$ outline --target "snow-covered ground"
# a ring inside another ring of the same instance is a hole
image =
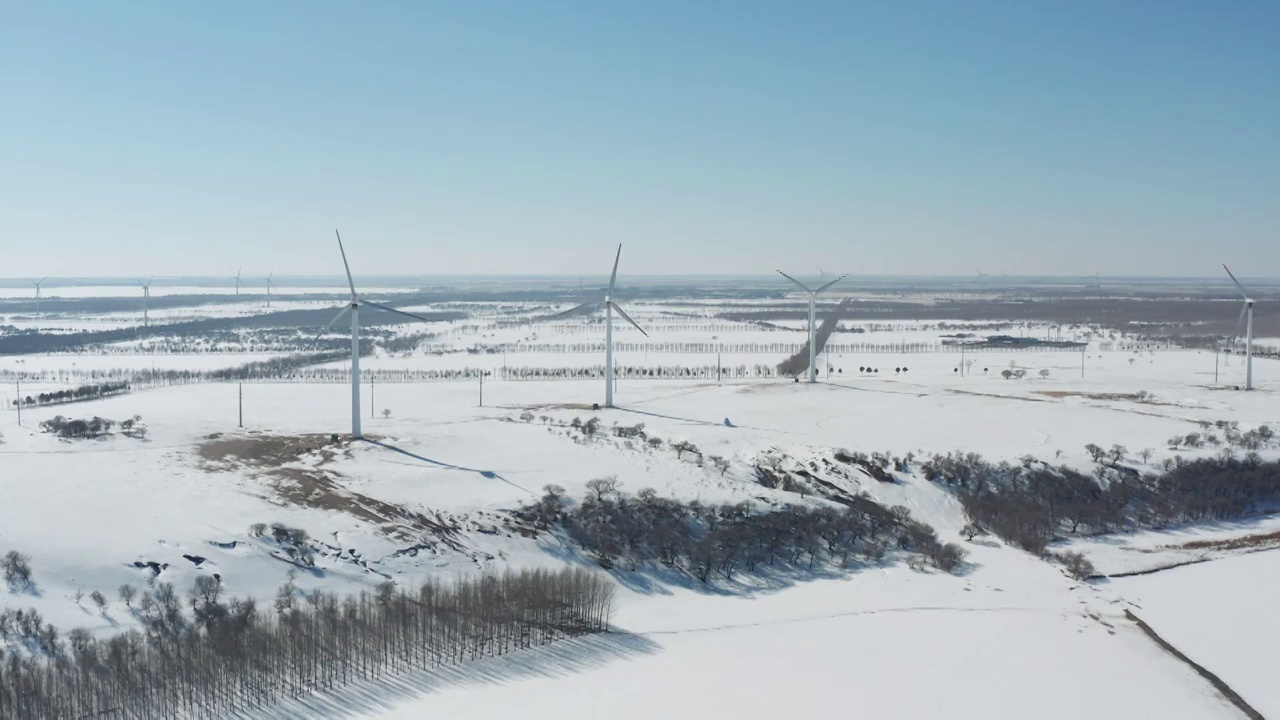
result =
[[[1120,606],[1097,601],[1088,587],[1068,582],[1049,566],[1007,549],[974,548],[979,570],[964,578],[919,573],[903,568],[863,572],[848,578],[807,582],[778,593],[746,598],[707,595],[681,590],[660,597],[624,595],[617,619],[618,637],[585,639],[550,652],[558,657],[581,655],[579,663],[550,660],[544,673],[522,658],[492,661],[465,674],[462,681],[430,689],[419,697],[384,703],[359,715],[381,718],[505,718],[515,709],[530,718],[583,717],[641,718],[674,717],[1081,718],[1229,718],[1237,715],[1206,683],[1123,620]]]
[[[1264,717],[1280,717],[1280,696],[1275,677],[1276,640],[1280,638],[1280,615],[1275,610],[1280,597],[1280,551],[1273,550],[1232,556],[1148,575],[1110,581],[1110,588],[1140,608],[1136,612],[1160,634],[1194,660],[1223,678]]]
[[[1174,454],[1165,441],[1216,421],[1280,425],[1280,361],[1255,360],[1256,393],[1229,389],[1244,382],[1242,362],[1231,358],[1204,352],[1120,350],[1122,338],[1097,337],[1086,351],[968,352],[963,376],[960,352],[905,352],[883,346],[939,343],[937,325],[904,323],[835,335],[831,341],[870,348],[827,353],[832,375],[816,386],[787,380],[621,380],[615,409],[603,410],[603,380],[503,381],[473,382],[369,383],[385,371],[512,367],[581,368],[603,364],[602,353],[553,351],[547,345],[601,342],[601,323],[501,324],[493,307],[478,306],[467,321],[387,327],[398,333],[440,332],[426,347],[363,358],[363,430],[380,444],[328,440],[350,428],[350,387],[342,383],[250,382],[153,388],[93,402],[23,410],[20,428],[7,391],[0,389],[0,552],[15,548],[32,556],[35,590],[0,593],[0,605],[37,608],[52,624],[106,635],[136,622],[114,595],[120,584],[143,585],[154,574],[185,589],[198,574],[218,573],[228,594],[269,598],[293,567],[250,526],[275,522],[300,528],[332,548],[295,581],[301,587],[343,591],[520,566],[562,566],[572,555],[549,538],[528,539],[506,525],[507,512],[556,483],[580,498],[590,479],[616,475],[620,488],[709,502],[796,503],[796,495],[760,486],[753,472],[762,455],[777,451],[801,463],[841,449],[895,454],[964,451],[1014,463],[1027,454],[1089,470],[1086,443],[1153,449],[1149,469]],[[1232,558],[1153,575],[1084,585],[1070,580],[1056,567],[989,539],[967,544],[972,565],[959,577],[913,569],[897,561],[735,595],[681,584],[629,584],[621,593],[613,637],[583,639],[530,656],[490,662],[418,698],[351,696],[343,711],[395,717],[492,717],[516,707],[532,717],[810,716],[965,717],[1226,717],[1236,713],[1202,680],[1140,633],[1122,614],[1130,608],[1217,673],[1260,708],[1275,708],[1280,694],[1237,666],[1263,652],[1255,646],[1215,645],[1169,582],[1196,568],[1222,567],[1224,588],[1271,566]],[[664,317],[661,303],[636,308],[637,321],[664,330],[647,339],[630,329],[617,330],[617,363],[641,367],[716,365],[773,365],[801,343],[804,332],[762,329],[724,320]],[[1266,518],[1233,524],[1071,542],[1109,574],[1207,556],[1186,542],[1277,532],[1280,520]],[[209,369],[244,364],[270,354],[35,355],[0,358],[0,372],[48,373],[43,384],[23,383],[23,395],[59,386],[61,374],[112,370]],[[866,492],[883,505],[901,505],[953,542],[966,519],[952,494],[914,474],[895,485],[849,478],[848,490]],[[668,443],[683,440],[730,461],[726,472],[613,436],[586,443],[568,424],[595,416],[608,427],[639,424]],[[96,441],[63,441],[37,431],[53,415],[143,419],[151,431],[145,440],[115,435]],[[396,514],[403,510],[452,529],[447,542]],[[111,599],[103,614],[76,595],[95,589]],[[318,700],[302,716],[340,709]],[[1005,369],[1026,370],[1023,380],[1001,378]],[[1028,335],[1049,336],[1049,327],[1029,327]],[[1214,608],[1231,598],[1204,594]]]

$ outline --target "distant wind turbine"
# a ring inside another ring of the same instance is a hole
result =
[[[1252,390],[1252,352],[1253,330],[1253,317],[1254,301],[1242,285],[1225,265],[1222,265],[1233,282],[1240,291],[1244,302],[1238,322],[1246,323],[1246,390]]]
[[[976,279],[972,282],[979,283],[984,283],[987,276],[979,269],[976,269]]]
[[[619,244],[608,288],[602,298],[591,300],[552,317],[561,318],[585,314],[604,308],[606,320],[606,358],[605,371],[606,383],[605,408],[614,408],[613,398],[614,380],[612,315],[615,311],[648,338],[647,332],[636,323],[614,300],[617,273],[622,245]]]
[[[38,281],[28,280],[35,288],[35,296],[36,312],[38,316],[41,315],[40,307],[41,293],[41,286],[48,278],[47,276]]]
[[[816,383],[817,376],[816,327],[816,296],[848,276],[842,275],[816,289],[812,289],[778,269],[778,273],[802,289],[809,297],[809,320],[808,331],[810,356],[809,371],[809,382]]]
[[[149,317],[148,313],[149,309],[149,289],[155,277],[153,276],[145,282],[139,280],[138,282],[144,291],[144,327],[149,327]]]
[[[237,297],[240,293],[240,287],[242,283],[241,279],[242,267],[237,270],[237,275],[232,278],[235,282],[235,294]]]
[[[269,308],[271,304],[271,294],[272,286],[273,270],[266,279],[266,291],[267,297],[266,304]]]
[[[359,311],[361,306],[365,305],[426,322],[426,318],[378,303],[362,299],[357,293],[339,233],[335,230],[336,235],[349,283],[351,298],[349,302],[324,328],[329,329],[349,312],[351,316],[351,354],[352,412],[352,438],[361,438],[360,412],[359,341]]]

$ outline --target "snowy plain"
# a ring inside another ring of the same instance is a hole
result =
[[[344,383],[211,383],[149,389],[89,403],[25,409],[21,428],[8,399],[0,413],[0,547],[31,554],[37,588],[0,595],[3,605],[38,608],[53,624],[106,635],[137,623],[112,590],[125,582],[142,586],[161,564],[160,579],[186,588],[198,574],[219,573],[229,594],[269,598],[293,568],[249,527],[279,521],[339,548],[296,579],[301,589],[366,590],[389,578],[399,583],[531,566],[558,567],[578,559],[552,538],[528,539],[504,527],[505,513],[557,483],[580,497],[590,479],[616,475],[620,488],[706,501],[790,502],[786,493],[759,486],[752,473],[762,454],[779,451],[801,462],[839,448],[895,453],[975,452],[1012,463],[1027,455],[1088,469],[1085,443],[1153,449],[1150,468],[1171,455],[1165,439],[1222,419],[1250,427],[1280,424],[1280,361],[1257,359],[1255,394],[1230,389],[1244,380],[1239,358],[1215,355],[1191,349],[1136,353],[1128,349],[969,353],[966,375],[958,352],[829,353],[832,375],[816,386],[789,380],[621,380],[617,387],[618,409],[599,410],[604,380],[502,381],[473,382],[373,383],[380,371],[502,367],[502,352],[469,352],[476,345],[601,342],[601,324],[486,326],[490,318],[431,328],[454,353],[384,353],[362,360],[364,431],[380,443],[341,443],[331,457],[319,450],[324,438],[349,426],[350,386]],[[727,591],[620,576],[615,637],[581,639],[546,651],[544,669],[531,668],[538,656],[487,661],[456,682],[432,686],[425,694],[312,699],[296,715],[495,717],[519,706],[529,717],[842,716],[921,717],[1231,717],[1235,712],[1207,684],[1141,634],[1122,614],[1129,608],[1216,671],[1266,714],[1280,703],[1280,692],[1257,673],[1276,628],[1261,616],[1278,589],[1258,576],[1276,577],[1272,553],[1232,556],[1151,576],[1079,584],[1056,567],[991,539],[969,544],[971,566],[959,576],[912,569],[899,562]],[[336,496],[384,502],[458,525],[459,545],[404,553],[412,544],[391,521],[375,522],[341,504],[293,502],[272,470],[235,456],[212,462],[200,450],[211,442],[302,436],[315,445],[283,468],[327,477]],[[803,333],[690,320],[685,330],[673,325],[656,341],[706,344],[702,351],[622,351],[616,361],[637,366],[716,364],[716,343],[803,343]],[[227,368],[260,356],[210,352],[202,355],[37,355],[0,359],[0,371]],[[896,484],[854,483],[884,505],[901,505],[954,541],[966,519],[952,494],[915,476]],[[667,441],[686,440],[730,461],[727,472],[616,440],[579,443],[564,426],[594,416],[608,426],[640,424]],[[63,441],[38,431],[39,422],[58,414],[121,419],[141,414],[151,431],[145,441],[116,435],[96,441]],[[1105,573],[1150,566],[1147,553],[1116,548],[1177,545],[1177,538],[1141,534],[1077,543]],[[599,353],[506,352],[508,367],[586,368],[602,364]],[[859,342],[939,341],[941,330],[904,325],[857,334]],[[1234,526],[1180,530],[1196,537],[1232,537],[1280,528],[1272,517]],[[723,364],[776,364],[784,352],[719,353]],[[75,596],[97,588],[113,598],[103,613]],[[635,311],[641,323],[663,324],[661,303]],[[1201,622],[1205,611],[1233,617],[1225,628]],[[1254,643],[1220,642],[1223,634],[1246,634],[1252,622]],[[1028,371],[1021,381],[1000,377],[1009,367]],[[622,330],[618,342],[640,342],[638,332]]]

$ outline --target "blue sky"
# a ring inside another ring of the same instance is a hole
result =
[[[779,266],[872,274],[1083,274],[1212,275],[1223,260],[1256,277],[1280,272],[1280,2],[1190,0],[1034,2],[402,2],[32,3],[0,2],[0,240],[5,276],[138,274],[325,273],[338,271],[331,230],[340,227],[359,273],[597,273],[607,271],[614,243],[625,242],[623,270],[637,273],[766,273]]]

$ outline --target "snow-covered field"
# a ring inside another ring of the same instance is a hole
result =
[[[554,649],[556,657],[582,654],[579,664],[550,661],[551,670],[539,672],[522,659],[492,661],[457,682],[366,714],[372,718],[410,718],[434,715],[462,718],[504,718],[517,706],[524,717],[710,717],[1045,718],[1231,718],[1237,712],[1215,696],[1200,678],[1163,652],[1122,619],[1119,610],[1095,599],[1090,588],[1068,582],[1049,566],[1003,549],[975,548],[979,568],[966,578],[922,574],[903,568],[864,572],[848,578],[805,583],[778,593],[748,598],[711,596],[680,590],[664,596],[625,597],[617,619],[620,637],[574,641],[579,647]]]
[[[1087,443],[1152,449],[1149,470],[1173,454],[1165,440],[1225,419],[1246,428],[1280,424],[1280,361],[1257,359],[1254,394],[1228,389],[1243,382],[1242,362],[1222,356],[1215,384],[1213,353],[1175,350],[1136,353],[1100,337],[1084,351],[969,352],[964,376],[959,352],[841,351],[823,356],[832,374],[817,386],[785,380],[635,379],[617,383],[617,409],[603,409],[603,380],[485,381],[458,382],[369,384],[383,371],[587,367],[603,364],[601,353],[548,351],[545,345],[601,342],[603,325],[587,322],[497,326],[495,314],[479,312],[467,322],[431,325],[433,350],[382,351],[362,360],[364,432],[378,443],[330,442],[350,427],[350,386],[342,383],[258,382],[210,383],[150,389],[92,402],[23,410],[20,428],[8,393],[0,391],[0,552],[15,548],[31,556],[36,589],[0,595],[5,606],[34,607],[61,628],[85,627],[102,637],[137,622],[114,594],[121,584],[145,585],[153,574],[184,589],[197,575],[218,573],[228,595],[269,598],[294,567],[250,526],[275,522],[302,529],[331,548],[295,580],[300,587],[345,591],[517,567],[560,567],[578,557],[551,537],[532,539],[512,530],[506,513],[555,483],[580,498],[591,479],[616,475],[620,489],[709,502],[818,502],[758,484],[753,470],[764,454],[779,452],[801,463],[838,449],[899,454],[964,451],[1014,463],[1026,455],[1088,469]],[[1241,608],[1228,591],[1182,591],[1207,584],[1275,598],[1273,584],[1249,585],[1251,576],[1275,570],[1269,553],[1222,559],[1154,575],[1086,584],[1069,580],[1059,568],[988,538],[969,544],[970,566],[958,576],[910,568],[898,561],[732,592],[685,583],[623,581],[613,636],[579,639],[525,656],[485,662],[444,684],[424,677],[393,692],[317,698],[295,715],[496,717],[517,708],[530,717],[839,716],[914,717],[1228,717],[1236,713],[1207,683],[1140,633],[1123,615],[1129,608],[1268,713],[1280,706],[1280,692],[1252,669],[1265,668],[1265,643],[1224,643],[1215,638],[1246,630],[1238,615],[1221,627],[1200,622],[1194,598],[1223,615]],[[716,365],[776,365],[787,352],[743,346],[803,343],[805,333],[665,316],[659,302],[634,311],[638,321],[664,332],[617,331],[617,342],[651,344],[618,352],[617,363],[639,367]],[[1106,575],[1205,555],[1170,545],[1280,530],[1280,521],[1266,520],[1075,542]],[[270,354],[106,354],[0,357],[0,372],[208,369],[236,366]],[[896,484],[848,480],[883,505],[902,505],[952,542],[966,520],[953,494],[912,474]],[[567,425],[595,416],[608,427],[639,424],[668,443],[685,440],[730,462],[726,471],[612,437],[584,443]],[[150,435],[67,442],[37,431],[52,416],[143,418]],[[938,343],[942,330],[904,325],[833,336],[832,343]],[[422,532],[401,510],[456,529],[450,543]],[[103,613],[76,595],[95,590],[111,598]],[[1007,368],[1027,371],[1023,380],[1001,378]],[[1048,336],[1048,327],[1028,327],[1028,335]],[[23,395],[47,387],[23,384]]]

